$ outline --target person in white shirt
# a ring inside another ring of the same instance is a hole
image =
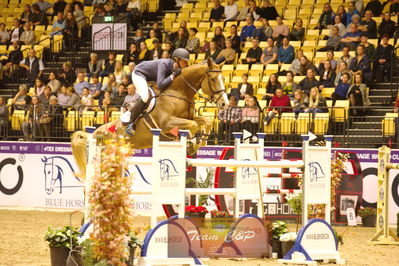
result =
[[[335,15],[334,22],[335,24],[333,26],[337,26],[339,31],[338,30],[338,35],[342,37],[345,35],[347,31],[345,25],[343,23],[342,24],[341,17],[337,15],[336,17]],[[330,31],[330,36],[332,36],[332,31]],[[332,26],[330,27],[332,28]]]
[[[224,21],[230,21],[235,20],[238,14],[238,7],[234,0],[229,0],[227,5],[225,6],[224,11],[224,17],[225,17]]]

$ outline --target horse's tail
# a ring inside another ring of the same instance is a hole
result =
[[[88,133],[87,133],[83,131],[77,131],[72,134],[71,139],[72,154],[73,154],[75,161],[80,171],[80,173],[74,173],[76,177],[83,179],[85,179],[86,175],[86,167],[87,157],[86,153],[87,145],[87,139]]]

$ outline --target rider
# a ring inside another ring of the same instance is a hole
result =
[[[125,122],[124,116],[126,120],[126,113],[121,119],[124,124],[128,124],[127,132],[130,134],[134,133],[134,124],[139,116],[144,110],[149,99],[149,95],[147,82],[157,82],[157,85],[160,91],[164,90],[173,80],[176,77],[180,74],[182,69],[188,66],[189,59],[189,52],[183,48],[177,48],[172,54],[172,59],[162,59],[142,62],[136,66],[132,74],[132,81],[136,88],[136,93],[141,97],[131,105],[130,112],[130,120]]]

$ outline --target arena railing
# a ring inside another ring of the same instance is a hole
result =
[[[395,102],[396,97],[399,90],[399,69],[398,65],[399,61],[397,55],[398,50],[399,46],[395,46],[397,47],[394,47],[391,58],[391,66],[390,64],[391,70],[391,76],[390,80],[391,86],[390,85],[391,95],[391,103],[394,102]]]

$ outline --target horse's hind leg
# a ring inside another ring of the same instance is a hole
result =
[[[170,117],[166,122],[164,127],[161,127],[167,132],[168,132],[174,128],[176,127],[181,130],[183,129],[188,130],[190,131],[189,138],[193,138],[198,131],[199,130],[199,126],[197,122],[193,120],[185,119],[177,117]],[[190,142],[190,144],[188,148],[188,153],[193,154],[199,149],[199,145],[196,143]]]
[[[212,123],[209,117],[199,116],[194,116],[194,121],[201,127],[203,126],[204,131],[200,137],[200,146],[205,146],[207,143],[208,138],[210,134],[212,126]]]

